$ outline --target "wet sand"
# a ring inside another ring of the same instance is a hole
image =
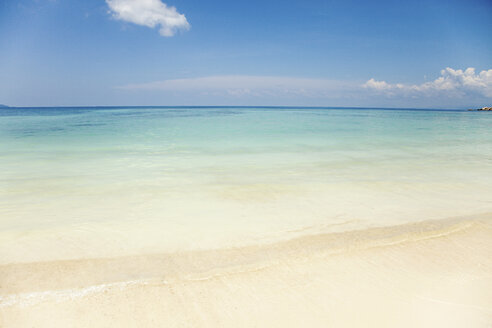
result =
[[[306,236],[272,244],[236,248],[125,257],[0,265],[0,327],[291,327],[490,327],[492,320],[492,213],[479,216],[422,222],[390,227]]]

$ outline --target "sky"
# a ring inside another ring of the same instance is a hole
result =
[[[419,108],[472,108],[492,105],[492,0],[415,0],[411,1],[301,0],[236,1],[196,0],[0,0],[0,104],[12,106],[131,106],[148,105],[322,106],[398,107]]]

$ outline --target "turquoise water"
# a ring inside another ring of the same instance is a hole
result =
[[[242,108],[212,107],[192,108],[137,107],[133,108],[18,108],[0,109],[0,241],[0,255],[7,261],[94,256],[104,248],[103,256],[202,247],[219,247],[237,242],[255,242],[290,235],[294,232],[357,228],[487,212],[492,209],[492,119],[490,113],[449,110],[299,108]]]

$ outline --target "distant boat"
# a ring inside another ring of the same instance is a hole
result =
[[[468,109],[468,111],[492,111],[492,107],[481,107],[483,108],[475,109]]]

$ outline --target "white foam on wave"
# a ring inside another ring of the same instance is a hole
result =
[[[119,282],[91,286],[84,288],[79,288],[59,290],[54,290],[10,295],[4,296],[0,296],[0,307],[19,306],[23,307],[32,306],[40,303],[49,301],[60,302],[72,300],[108,291],[116,289],[121,290],[133,286],[142,286],[150,284],[145,280],[135,280],[131,281]]]

